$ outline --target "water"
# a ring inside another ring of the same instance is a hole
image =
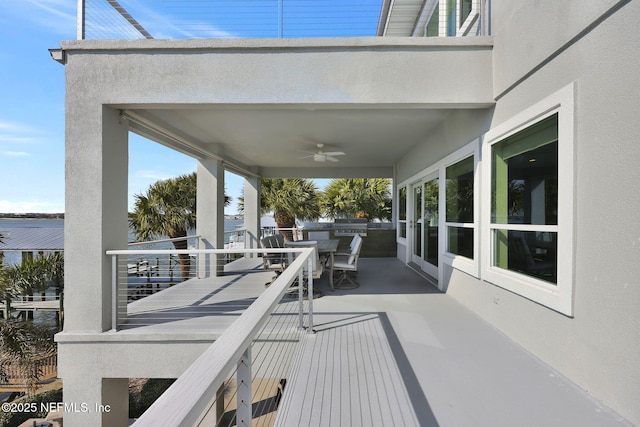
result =
[[[64,219],[0,219],[0,230],[8,228],[64,228]],[[243,219],[225,219],[224,224],[224,232],[230,232],[242,227],[243,223]],[[21,253],[17,252],[5,252],[5,264],[11,265],[21,261]],[[172,243],[154,245],[152,249],[173,249]],[[134,235],[130,230],[129,235],[129,241],[135,241]],[[230,234],[226,233],[224,243],[229,243]],[[194,241],[190,241],[189,244],[192,245]],[[143,249],[143,247],[138,247],[138,249]],[[195,232],[191,232],[190,234],[195,234]]]

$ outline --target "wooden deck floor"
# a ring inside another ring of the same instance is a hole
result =
[[[631,426],[629,423],[471,312],[451,296],[440,292],[412,270],[393,258],[369,259],[360,259],[359,289],[331,292],[326,276],[314,283],[324,296],[314,301],[314,334],[305,336],[293,361],[287,384],[275,421],[275,426],[422,426],[426,427],[531,426]],[[223,331],[263,289],[272,272],[236,273],[199,283],[200,290],[177,303],[181,288],[176,285],[173,296],[163,291],[147,301],[130,305],[130,319],[139,322],[117,333],[160,337],[173,332],[178,340],[187,333],[192,338],[201,332],[205,339]],[[162,317],[148,318],[152,311]],[[279,373],[263,377],[281,378]],[[149,306],[155,298],[156,307]]]
[[[276,425],[281,426],[397,426],[420,426],[391,347],[385,337],[383,321],[377,313],[332,318],[313,335],[309,335],[304,339],[294,375],[279,410]]]
[[[325,296],[314,302],[316,334],[304,338],[277,415],[276,426],[421,426],[425,427],[532,426],[631,426],[626,421],[464,307],[453,298],[438,291],[421,277],[395,259],[362,259],[359,277],[360,289],[331,292],[324,281],[316,283]]]
[[[167,334],[184,333],[192,336],[202,332],[210,338],[214,338],[224,332],[265,289],[265,283],[269,282],[275,273],[261,270],[261,259],[242,259],[229,264],[225,269],[225,275],[201,279],[192,279],[178,284],[142,299],[128,304],[126,321],[120,325],[120,334]]]

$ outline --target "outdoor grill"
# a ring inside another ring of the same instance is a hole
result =
[[[338,237],[341,236],[353,236],[357,234],[363,237],[367,236],[367,218],[345,218],[343,219],[336,219],[334,222],[334,236]]]

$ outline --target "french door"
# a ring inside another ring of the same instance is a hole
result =
[[[422,180],[411,185],[411,226],[409,235],[411,251],[411,261],[418,266],[426,273],[437,280],[438,276],[439,254],[439,179],[437,174],[426,177]]]

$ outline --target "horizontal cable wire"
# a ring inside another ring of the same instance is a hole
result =
[[[303,37],[308,38],[321,37],[376,36],[382,0],[282,0],[282,9],[277,0],[119,0],[118,4],[145,30],[157,39],[214,38],[246,38]],[[105,0],[85,0],[85,39],[137,39],[145,37]]]
[[[282,380],[287,378],[291,371],[293,361],[302,333],[297,327],[297,301],[285,295],[280,305],[262,329],[252,344],[252,412],[254,420],[253,425],[257,427],[271,425],[279,404],[279,393],[278,389],[282,390]],[[215,415],[219,403],[217,399],[212,402],[208,411],[198,425],[203,426],[208,424],[209,420],[216,419],[215,425],[220,427],[236,425],[235,413],[237,393],[237,385],[234,379],[237,372],[236,368],[230,375],[228,380],[225,384],[225,391],[231,390],[229,394],[223,394],[224,404],[222,413]],[[274,340],[273,336],[279,337]]]

